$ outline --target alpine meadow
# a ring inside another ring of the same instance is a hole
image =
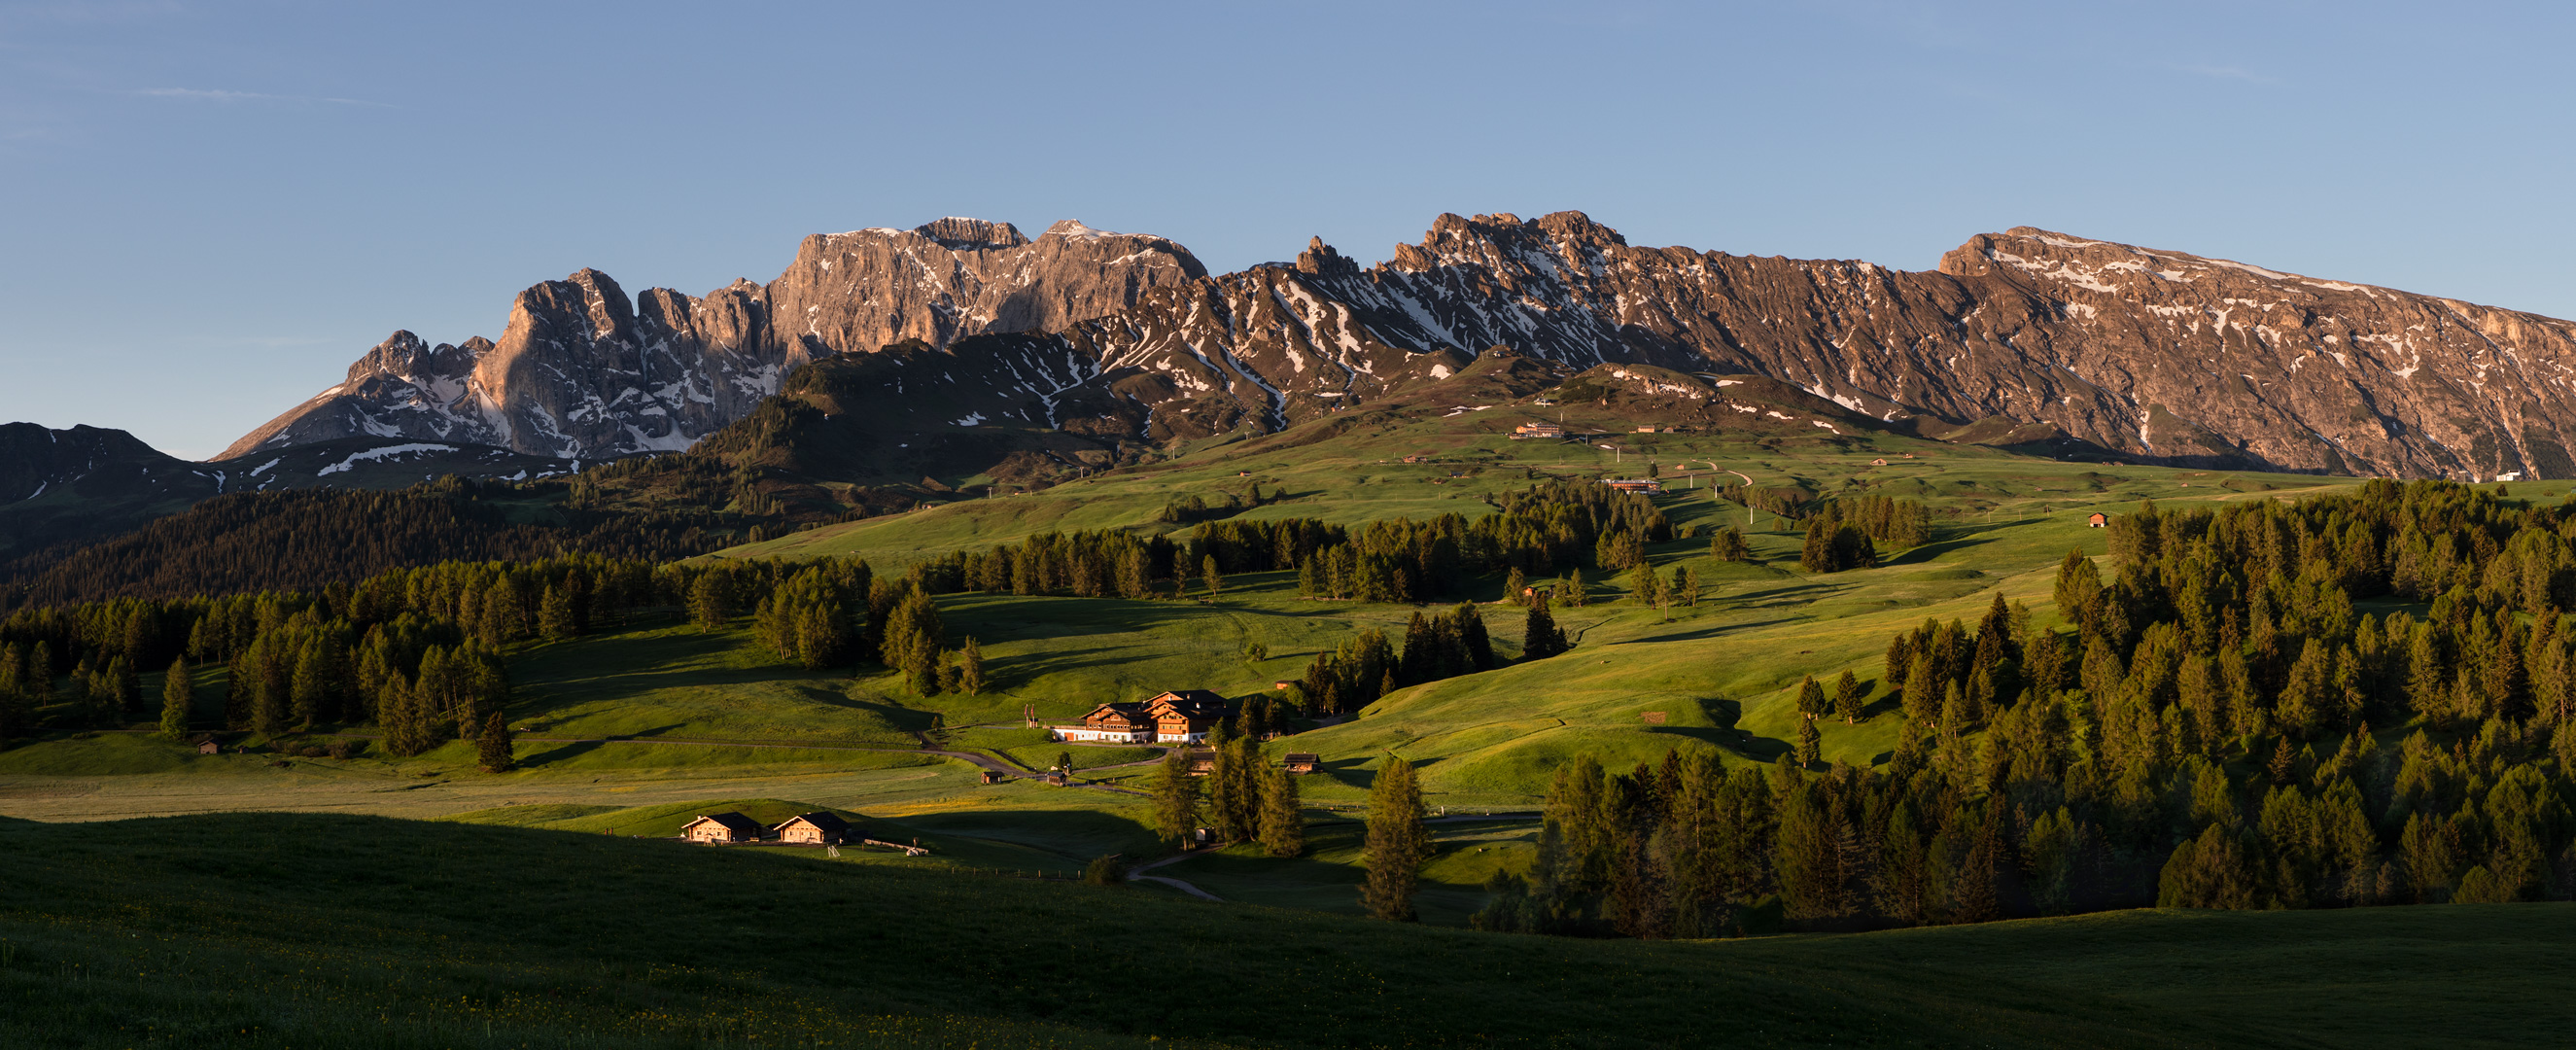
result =
[[[0,1046],[67,1050],[681,1048],[2523,1047],[2565,1039],[2576,898],[2576,331],[2564,298],[2563,228],[2522,173],[2560,171],[2545,51],[2564,14],[2226,11],[2251,51],[2196,12],[1852,6],[1244,10],[835,8],[792,0],[734,17],[596,19],[548,9],[0,5],[0,168],[20,191],[0,324],[0,435]],[[2331,160],[2394,119],[2483,144],[2478,164]],[[1443,56],[1523,56],[1465,76]]]

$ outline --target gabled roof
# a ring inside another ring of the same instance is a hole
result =
[[[1083,717],[1087,720],[1106,712],[1116,713],[1127,717],[1132,720],[1143,721],[1150,719],[1150,706],[1149,702],[1113,702],[1099,705]]]
[[[850,826],[847,821],[835,814],[825,811],[820,811],[798,815],[783,822],[770,830],[783,831],[792,825],[800,823],[806,824],[828,833],[837,833],[849,831]]]
[[[683,827],[683,832],[704,823],[712,822],[738,833],[757,835],[764,830],[763,826],[738,812],[724,812],[710,815],[702,815]]]
[[[1146,702],[1156,710],[1167,710],[1173,713],[1196,718],[1220,717],[1225,713],[1229,705],[1222,696],[1203,689],[1167,691]]]

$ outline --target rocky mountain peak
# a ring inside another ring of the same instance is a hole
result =
[[[1067,219],[1033,242],[1010,223],[949,216],[911,229],[874,228],[804,238],[788,269],[765,287],[741,279],[702,298],[655,288],[631,299],[610,276],[588,268],[519,293],[500,341],[431,348],[406,331],[362,357],[349,379],[238,440],[226,455],[363,434],[493,444],[532,454],[572,459],[684,448],[777,391],[785,374],[812,360],[914,340],[936,348],[979,334],[1061,329],[1125,309],[1157,289],[1180,287],[1207,276],[1204,266],[1184,247],[1161,237],[1104,232]]]
[[[963,250],[1019,247],[1030,242],[1013,224],[961,217],[946,217],[916,227],[914,231],[949,248]]]
[[[1294,266],[1297,271],[1311,275],[1328,276],[1357,276],[1361,269],[1356,261],[1343,257],[1331,246],[1321,241],[1320,237],[1314,237],[1305,251],[1301,253]]]

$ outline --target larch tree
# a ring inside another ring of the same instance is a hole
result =
[[[1862,687],[1852,671],[1845,669],[1836,680],[1833,698],[1833,712],[1847,724],[1855,724],[1860,720],[1867,691]]]
[[[690,591],[690,608],[695,624],[703,634],[723,629],[730,616],[731,601],[726,579],[721,572],[710,571],[699,574]]]
[[[1266,853],[1274,857],[1293,857],[1301,854],[1305,848],[1302,804],[1296,779],[1279,766],[1264,763],[1260,772],[1261,798],[1258,835]]]
[[[1530,659],[1542,659],[1560,654],[1570,649],[1561,630],[1556,624],[1544,601],[1531,604],[1526,617],[1523,644],[1524,657]]]
[[[580,625],[576,607],[571,590],[550,584],[545,587],[540,603],[540,631],[546,640],[554,642],[568,641],[580,635]]]
[[[479,765],[484,772],[497,774],[510,771],[516,767],[510,732],[502,711],[492,711],[477,738]]]
[[[959,654],[959,691],[969,696],[980,695],[986,684],[984,666],[978,641],[969,636],[964,642]]]
[[[160,719],[160,731],[166,738],[177,739],[183,737],[188,729],[193,707],[194,691],[192,676],[184,656],[175,659],[166,675],[163,693],[163,704]]]
[[[1158,770],[1153,789],[1155,828],[1158,835],[1175,846],[1188,843],[1198,825],[1200,807],[1199,784],[1190,773],[1186,748],[1175,747],[1168,750]]]
[[[1429,857],[1430,845],[1416,774],[1409,761],[1390,754],[1380,765],[1371,790],[1364,856],[1366,879],[1362,888],[1362,901],[1371,917],[1391,921],[1419,921],[1413,903],[1421,864]]]

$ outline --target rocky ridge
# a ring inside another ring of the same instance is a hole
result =
[[[680,448],[744,415],[796,368],[816,358],[913,339],[937,346],[980,333],[1059,328],[1129,306],[1143,291],[1201,279],[1206,269],[1183,248],[1163,238],[1103,232],[1067,220],[1032,241],[1009,224],[951,217],[910,230],[874,229],[807,237],[786,272],[766,286],[742,280],[699,298],[655,287],[632,299],[607,275],[588,269],[520,292],[501,338],[432,346],[409,331],[398,331],[352,366],[345,380],[241,438],[223,456],[360,435],[495,445],[534,455],[596,459]]]
[[[905,341],[933,353],[881,372],[883,398],[842,395],[846,410],[919,416],[898,376],[940,373],[935,430],[1006,424],[1157,445],[1245,428],[1270,432],[1457,372],[1483,348],[1501,346],[1577,369],[1612,362],[1774,378],[1886,424],[1932,436],[1983,432],[2134,461],[2423,477],[2576,476],[2568,448],[2576,417],[2566,365],[2576,324],[2537,315],[2026,228],[1974,237],[1930,271],[1639,246],[1577,212],[1439,217],[1423,240],[1366,269],[1317,240],[1295,260],[1210,277],[1179,244],[1060,224],[1032,242],[1007,225],[966,220],[807,238],[789,271],[766,287],[743,282],[696,300],[657,288],[629,306],[612,281],[589,270],[524,292],[501,343],[428,348],[404,332],[366,357],[347,382],[246,438],[239,449],[355,432],[436,435],[567,455],[607,456],[681,446],[740,417],[805,362]]]

